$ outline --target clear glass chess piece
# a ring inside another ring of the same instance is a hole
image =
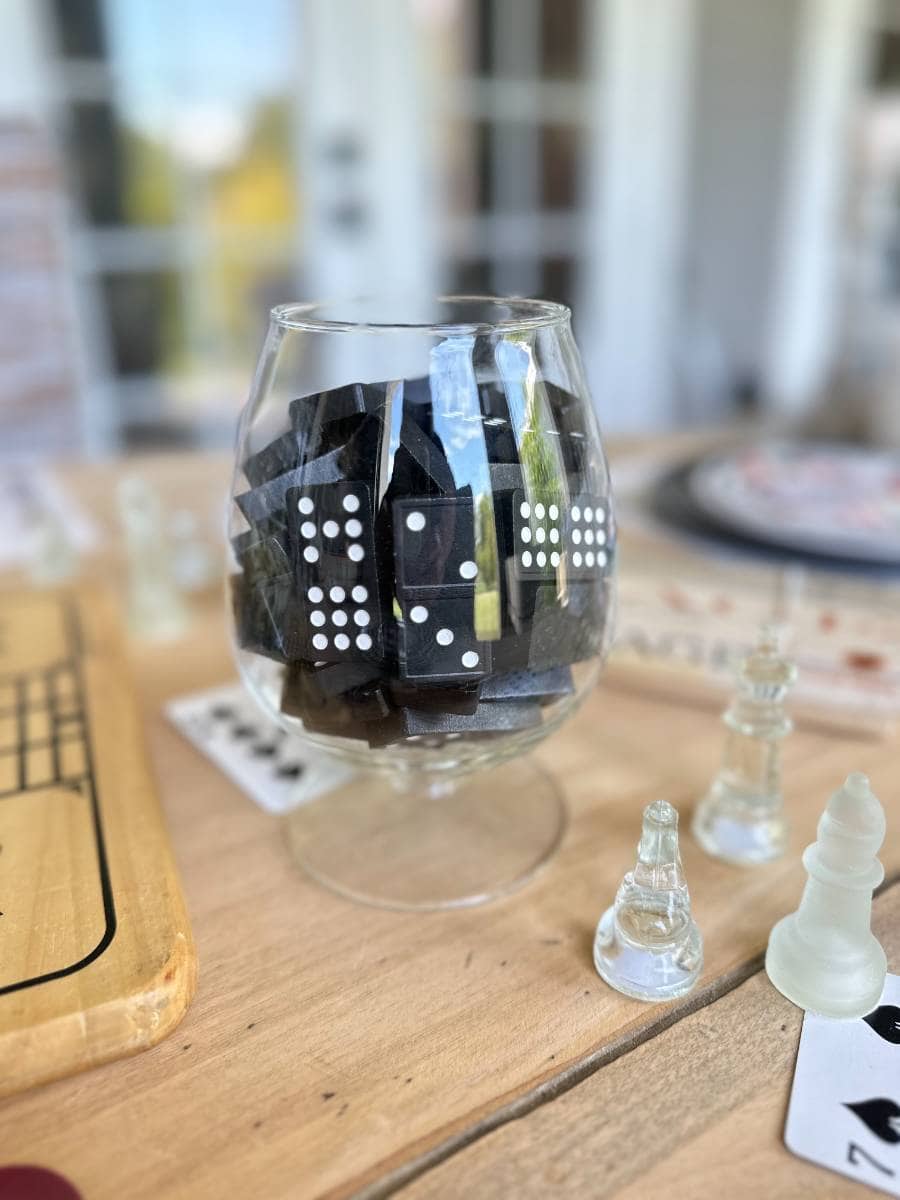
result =
[[[158,493],[138,476],[127,476],[120,481],[117,491],[119,516],[126,544],[128,567],[129,624],[133,635],[150,640],[174,638],[182,634],[187,622],[187,613],[173,578],[171,555],[165,535],[163,508]]]
[[[765,964],[771,983],[797,1006],[834,1018],[856,1018],[868,1014],[879,1002],[886,975],[886,954],[870,929],[872,892],[883,880],[884,870],[876,855],[885,836],[885,815],[864,774],[856,772],[849,775],[842,788],[832,795],[817,826],[817,840],[803,851],[803,864],[808,876],[799,907],[772,927]]]
[[[29,563],[30,580],[37,586],[56,586],[68,580],[76,573],[78,565],[76,550],[59,514],[47,506],[37,514],[32,525],[33,536],[32,551]]]
[[[594,944],[594,964],[599,974],[610,986],[631,997],[648,1001],[666,1001],[684,995],[693,988],[703,967],[702,935],[692,917],[689,893],[681,865],[678,841],[678,815],[674,806],[660,799],[645,807],[636,866],[624,876],[612,907],[605,912],[598,923]]]
[[[780,653],[777,634],[772,625],[762,627],[756,646],[738,669],[738,691],[722,719],[728,730],[722,767],[695,812],[692,830],[701,847],[712,856],[742,866],[770,861],[783,855],[788,835],[781,788],[781,742],[794,727],[783,704],[797,673],[794,664]]]

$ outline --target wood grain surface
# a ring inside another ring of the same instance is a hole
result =
[[[540,760],[560,779],[572,817],[561,851],[537,882],[506,900],[475,910],[417,915],[368,909],[338,899],[299,874],[291,862],[278,821],[260,812],[167,724],[160,711],[165,700],[233,677],[220,601],[197,604],[188,636],[166,647],[132,647],[150,746],[203,966],[196,1001],[177,1034],[147,1053],[0,1103],[0,1161],[31,1161],[60,1170],[88,1197],[218,1197],[226,1193],[286,1197],[383,1196],[430,1172],[491,1128],[540,1107],[573,1081],[599,1079],[640,1053],[661,1078],[672,1072],[657,1049],[682,1020],[706,1021],[754,971],[773,921],[796,904],[804,878],[797,854],[810,839],[826,797],[850,769],[866,770],[886,806],[890,831],[882,855],[889,874],[900,871],[896,745],[800,731],[786,743],[786,785],[793,826],[790,854],[781,862],[746,872],[710,861],[685,835],[684,861],[706,947],[706,966],[697,992],[672,1006],[649,1006],[619,996],[595,977],[590,951],[594,925],[633,858],[642,804],[663,795],[680,807],[683,823],[719,763],[722,728],[706,711],[600,687],[572,721],[539,749]],[[190,459],[182,466],[198,489],[204,472]],[[223,478],[222,463],[210,464],[205,478]],[[168,479],[178,473],[171,459],[163,465]]]
[[[196,960],[184,906],[146,758],[143,734],[113,606],[101,590],[85,589],[70,593],[0,593],[0,791],[0,1095],[146,1048],[163,1038],[180,1021],[195,988]]]
[[[700,1200],[713,1194],[788,1200],[803,1196],[820,1200],[873,1194],[869,1188],[789,1154],[782,1140],[803,1014],[773,988],[761,967],[746,982],[620,1057],[524,1119],[499,1128],[401,1191],[403,1200],[447,1200],[468,1194],[481,1200],[582,1197],[640,1200],[652,1196],[678,1196],[680,1200]],[[895,971],[900,965],[900,883],[895,882],[875,901],[873,926]]]

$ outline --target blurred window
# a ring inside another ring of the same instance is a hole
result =
[[[135,272],[103,276],[101,281],[106,321],[109,327],[114,365],[118,374],[128,376],[156,373],[169,369],[183,350],[181,339],[183,318],[178,274],[172,272]]]
[[[150,442],[155,427],[169,439],[229,441],[271,304],[303,293],[303,246],[335,234],[331,227],[309,227],[319,209],[307,203],[297,159],[301,113],[322,97],[306,97],[301,22],[305,0],[216,0],[43,0],[54,42],[58,128],[70,192],[77,291],[92,384],[84,409],[122,445]],[[423,67],[440,125],[435,137],[443,207],[436,225],[449,285],[465,292],[541,294],[570,303],[577,285],[582,216],[580,169],[584,146],[597,117],[588,115],[587,15],[592,0],[416,0],[411,6]],[[364,211],[357,196],[341,191],[327,210],[349,223]],[[333,151],[355,169],[368,161],[368,146],[337,139]]]
[[[544,76],[550,78],[576,78],[581,72],[581,48],[584,43],[582,0],[541,0],[541,71]]]
[[[539,294],[571,304],[578,282],[576,265],[582,230],[581,165],[586,140],[592,127],[587,94],[590,66],[584,53],[589,0],[476,0],[457,9],[469,18],[463,27],[460,75],[451,89],[450,181],[452,285],[469,290]]]
[[[100,0],[52,0],[51,14],[57,33],[60,53],[68,58],[102,58],[105,53],[104,25]]]
[[[270,306],[297,291],[291,275],[298,248],[297,170],[294,163],[298,5],[292,0],[255,0],[250,20],[245,2],[226,0],[45,0],[57,52],[58,124],[72,199],[76,271],[91,359],[94,392],[87,405],[123,444],[142,440],[153,426],[178,431],[186,443],[199,437],[228,443]]]

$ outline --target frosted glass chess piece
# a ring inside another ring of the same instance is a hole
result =
[[[121,479],[118,488],[119,515],[125,539],[129,567],[128,588],[130,628],[136,636],[151,639],[177,637],[186,626],[186,611],[173,577],[171,555],[165,535],[162,507],[159,496],[145,481],[134,475]]]
[[[784,853],[788,836],[781,789],[781,742],[794,727],[784,708],[785,698],[797,675],[794,664],[780,654],[776,631],[769,625],[762,627],[756,646],[738,669],[738,690],[722,719],[728,730],[722,767],[695,812],[691,830],[703,849],[710,855],[738,865],[751,865],[771,861]]]
[[[635,867],[625,875],[612,907],[605,912],[598,923],[594,944],[594,964],[601,977],[611,986],[629,996],[648,1001],[665,1001],[684,995],[694,987],[703,966],[702,936],[692,917],[690,899],[681,864],[678,840],[678,813],[672,805],[660,799],[645,807]]]
[[[766,970],[773,985],[797,1006],[834,1018],[857,1018],[865,1015],[877,1006],[886,976],[886,955],[870,929],[872,891],[884,878],[884,870],[876,855],[885,836],[885,815],[864,774],[851,773],[842,787],[832,795],[818,824],[816,841],[805,849],[802,861],[808,877],[798,910],[780,920],[771,931],[766,957]]]

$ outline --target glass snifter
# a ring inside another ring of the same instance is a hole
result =
[[[452,296],[426,301],[361,300],[340,305],[290,304],[274,308],[251,396],[240,421],[230,514],[231,564],[229,587],[237,662],[244,682],[265,711],[285,729],[358,770],[343,788],[296,808],[288,819],[291,844],[300,863],[319,880],[354,898],[408,909],[477,903],[519,885],[552,854],[565,825],[558,786],[524,755],[569,716],[597,680],[611,632],[615,535],[607,466],[566,307],[544,301]]]

